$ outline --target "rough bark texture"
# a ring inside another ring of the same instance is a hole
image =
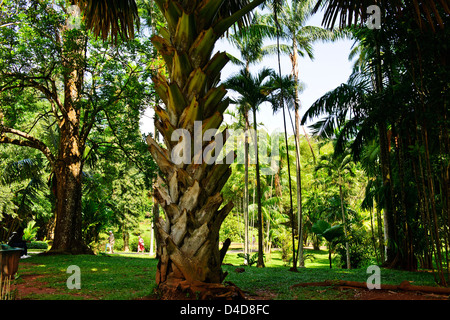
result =
[[[212,283],[221,283],[225,276],[221,269],[222,259],[219,248],[219,229],[224,219],[234,206],[231,202],[220,208],[224,200],[220,191],[231,173],[229,165],[219,164],[213,166],[195,165],[189,165],[186,169],[163,165],[170,164],[170,160],[166,158],[152,139],[147,138],[151,150],[166,177],[159,176],[154,187],[154,196],[165,212],[165,217],[160,217],[156,223],[157,234],[159,245],[157,251],[157,255],[160,260],[156,277],[157,285],[172,279],[187,280],[191,282],[196,281]]]
[[[84,64],[77,61],[84,52],[83,37],[65,39],[68,50],[63,54],[64,58],[63,63],[66,70],[63,77],[64,91],[64,101],[60,108],[62,115],[58,122],[60,134],[58,157],[53,169],[54,179],[53,191],[56,199],[56,223],[53,243],[50,252],[51,253],[93,254],[92,250],[85,244],[82,238],[82,181],[83,157],[85,142],[80,133],[80,110],[76,105],[81,94],[84,77]]]
[[[217,130],[223,121],[223,113],[230,103],[225,99],[226,91],[223,86],[216,86],[220,81],[220,72],[228,61],[227,55],[220,51],[211,58],[215,43],[228,28],[263,1],[243,2],[239,5],[218,1],[191,1],[159,0],[157,3],[169,26],[151,39],[166,63],[168,79],[165,74],[160,73],[153,78],[156,92],[164,103],[164,107],[156,106],[155,111],[158,119],[154,125],[162,135],[165,145],[164,149],[149,136],[147,140],[149,150],[161,170],[154,187],[154,196],[163,209],[165,214],[156,221],[158,243],[157,256],[159,260],[156,281],[164,295],[170,296],[169,292],[185,291],[189,288],[193,291],[212,292],[218,288],[225,291],[230,290],[221,284],[226,275],[221,270],[222,260],[227,249],[226,243],[219,251],[219,231],[222,223],[233,207],[232,203],[223,204],[224,200],[220,192],[231,174],[230,164],[207,164],[204,152],[207,148],[217,156],[221,150],[216,138],[204,142],[202,138],[206,131],[210,129]],[[172,141],[172,135],[176,129],[181,129],[190,136],[192,143],[185,148],[182,155],[187,157],[180,163],[176,165],[171,153],[177,150],[180,141]],[[221,136],[225,142],[224,134],[216,131],[215,138]],[[201,128],[196,130],[196,121],[201,121]],[[207,298],[209,294],[201,294],[201,298]],[[240,295],[229,294],[235,298]],[[195,161],[201,157],[201,161]],[[223,296],[223,292],[217,295]]]

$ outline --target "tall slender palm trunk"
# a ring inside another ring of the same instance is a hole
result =
[[[298,54],[297,44],[295,38],[294,38],[292,46],[293,52],[291,56],[292,70],[296,87],[295,92],[294,100],[295,112],[295,133],[294,131],[296,154],[296,168],[297,190],[297,208],[298,222],[297,220],[298,228],[298,244],[297,253],[298,257],[297,259],[300,267],[304,267],[303,246],[303,223],[302,200],[302,192],[301,169],[300,139],[299,135],[300,123],[300,118],[299,114],[300,106],[300,100],[298,86],[299,81]]]
[[[255,155],[256,167],[256,183],[257,211],[257,215],[258,223],[257,221],[258,233],[258,256],[257,267],[265,267],[264,261],[264,257],[263,252],[264,254],[263,241],[263,223],[262,218],[261,191],[260,170],[259,163],[259,159],[257,129],[256,112],[256,108],[252,108],[253,112],[253,126],[255,135],[254,140]]]
[[[244,177],[244,209],[243,207],[244,215],[244,254],[245,258],[244,263],[246,266],[248,263],[247,257],[249,256],[249,217],[248,213],[249,201],[248,178],[249,170],[249,144],[248,135],[249,129],[248,110],[245,110],[244,113],[245,129],[244,144],[245,179]]]

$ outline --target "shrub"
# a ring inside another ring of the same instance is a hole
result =
[[[245,260],[247,260],[248,265],[251,266],[254,264],[256,264],[258,261],[258,253],[254,253],[254,254],[250,256],[250,254],[239,253],[238,252],[237,257],[243,258]],[[265,255],[263,255],[264,261],[266,260],[265,257]],[[247,256],[247,259],[244,258],[246,258]]]
[[[48,243],[44,241],[30,241],[32,242],[27,243],[27,248],[30,249],[40,249],[47,250],[48,248]]]
[[[370,238],[366,232],[361,228],[354,228],[350,230],[348,239],[350,255],[350,264],[353,269],[360,268],[372,264],[372,258],[374,255],[373,247]],[[346,254],[345,241],[337,246],[336,253],[338,253],[337,262],[338,266],[342,268],[346,268]]]
[[[278,237],[279,242],[279,246],[281,250],[282,257],[283,263],[284,261],[286,265],[292,260],[293,247],[292,246],[292,239],[290,234],[286,232],[285,232]]]

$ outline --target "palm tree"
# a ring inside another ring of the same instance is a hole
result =
[[[346,211],[344,208],[344,199],[343,186],[344,182],[343,177],[344,173],[347,172],[352,176],[355,176],[351,165],[352,159],[350,153],[345,155],[340,155],[336,157],[334,155],[322,156],[320,160],[318,165],[316,166],[316,170],[324,169],[328,171],[328,175],[338,184],[339,188],[340,202],[343,225],[345,237],[348,237],[348,234],[346,218]],[[351,269],[349,246],[348,241],[346,241],[346,259],[347,269]]]
[[[333,250],[333,246],[335,246],[344,235],[342,225],[339,224],[332,226],[327,222],[323,220],[318,220],[312,227],[312,232],[318,236],[323,237],[327,240],[329,249],[329,260],[330,270],[332,267],[332,258],[331,258]]]
[[[33,217],[35,204],[42,198],[43,192],[48,187],[44,180],[44,173],[46,164],[39,153],[35,158],[27,158],[16,161],[10,161],[1,168],[0,175],[0,186],[7,186],[12,195],[10,202],[1,207],[0,217],[2,215],[2,230],[0,230],[0,240],[4,241],[8,239],[10,234],[17,229],[20,225],[25,226],[27,221],[31,221]]]
[[[251,25],[245,28],[237,30],[229,36],[228,40],[232,45],[238,49],[241,57],[241,59],[229,55],[235,65],[245,66],[246,72],[250,72],[250,66],[253,64],[261,61],[266,53],[262,48],[266,38],[270,38],[274,32],[273,26],[267,24],[266,17],[255,13],[252,20]]]
[[[311,59],[314,59],[313,46],[313,42],[333,40],[341,36],[343,32],[336,32],[313,26],[307,26],[306,23],[313,13],[314,6],[316,2],[315,0],[309,0],[305,1],[292,1],[290,4],[286,2],[279,6],[280,10],[277,14],[277,19],[282,27],[280,31],[280,37],[285,40],[291,43],[279,45],[280,51],[289,55],[292,67],[292,75],[295,83],[294,98],[295,126],[294,131],[296,150],[296,166],[297,190],[298,228],[299,239],[302,239],[302,199],[300,155],[300,143],[299,139],[300,121],[299,111],[301,106],[299,95],[301,91],[301,87],[299,75],[299,57],[307,56]],[[303,246],[299,240],[297,255],[298,255],[299,266],[304,266],[303,255]],[[277,53],[277,49],[275,45],[264,47],[265,51],[269,53]],[[274,20],[274,14],[268,20]]]
[[[261,19],[259,15],[255,14],[251,25],[245,28],[237,30],[228,38],[229,42],[239,50],[242,61],[235,57],[230,57],[232,62],[237,65],[245,65],[245,71],[249,73],[251,64],[258,62],[263,58],[263,51],[261,50],[263,43],[264,37],[269,33],[270,27],[261,23]],[[248,225],[248,208],[249,204],[248,183],[249,145],[247,134],[244,138],[245,176],[244,199],[244,223],[245,227],[244,238],[244,257],[248,257],[249,248]],[[248,114],[249,110],[246,105],[239,105],[239,112],[243,115],[245,127],[245,132],[249,132],[249,119]],[[245,259],[243,264],[247,264],[247,260]]]
[[[160,260],[157,275],[157,282],[161,288],[175,289],[179,282],[184,280],[188,283],[221,283],[225,277],[221,269],[221,264],[227,249],[227,244],[219,251],[218,243],[220,226],[233,207],[231,202],[220,208],[224,199],[220,192],[231,173],[230,164],[219,164],[195,163],[194,155],[185,163],[175,165],[169,157],[178,141],[171,141],[172,132],[177,129],[187,130],[195,140],[194,121],[202,121],[201,134],[210,129],[217,130],[223,119],[223,114],[230,102],[225,98],[226,92],[224,85],[218,86],[221,70],[229,60],[225,52],[218,52],[211,58],[215,42],[236,22],[245,22],[244,16],[263,1],[217,1],[158,1],[159,7],[166,18],[168,27],[161,30],[160,35],[152,38],[153,43],[166,62],[169,78],[161,73],[154,77],[155,89],[165,105],[165,109],[157,107],[155,111],[159,119],[156,126],[164,138],[166,149],[162,147],[150,137],[147,138],[150,150],[161,171],[160,177],[155,185],[155,195],[166,214],[166,220],[160,218],[156,224],[159,238],[158,256]],[[202,150],[210,146],[203,144]],[[198,289],[190,288],[194,293]]]
[[[254,143],[256,163],[257,200],[258,208],[258,267],[264,267],[263,252],[262,216],[260,175],[259,158],[257,142],[257,126],[256,113],[258,108],[263,102],[270,102],[269,95],[273,89],[269,85],[275,75],[272,69],[264,68],[255,76],[253,76],[244,69],[240,71],[240,73],[228,79],[225,83],[226,87],[239,93],[240,97],[232,102],[248,110],[252,109],[253,115]]]
[[[139,26],[138,8],[135,0],[74,0],[74,3],[80,8],[84,15],[84,19],[87,29],[91,29],[96,36],[101,36],[102,40],[106,40],[110,37],[117,42],[119,36],[123,39],[133,38],[135,25]]]

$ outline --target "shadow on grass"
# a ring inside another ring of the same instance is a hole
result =
[[[35,255],[28,259],[20,260],[18,284],[33,276],[36,280],[35,286],[53,288],[57,291],[52,295],[46,295],[30,294],[29,299],[89,299],[122,300],[141,299],[152,295],[156,286],[155,277],[158,261],[147,254],[100,254],[96,256],[88,255],[68,255],[46,256]],[[238,257],[236,252],[229,252],[225,258],[223,268],[228,274],[226,281],[230,281],[250,295],[258,299],[265,295],[271,299],[289,300],[294,299],[346,299],[340,293],[322,288],[291,289],[292,285],[307,282],[318,282],[328,280],[347,280],[365,282],[369,276],[365,268],[348,270],[336,268],[329,269],[328,255],[327,251],[315,251],[307,249],[304,254],[315,256],[313,261],[306,260],[306,268],[298,268],[299,272],[291,272],[288,265],[281,259],[281,252],[275,251],[267,257],[266,268],[243,266],[243,259]],[[381,269],[381,280],[383,284],[398,284],[405,280],[410,281],[417,285],[435,285],[433,275],[427,272],[408,272],[396,270]],[[71,276],[67,272],[67,268],[72,265],[80,266],[81,276],[81,290],[68,290],[66,280]]]

